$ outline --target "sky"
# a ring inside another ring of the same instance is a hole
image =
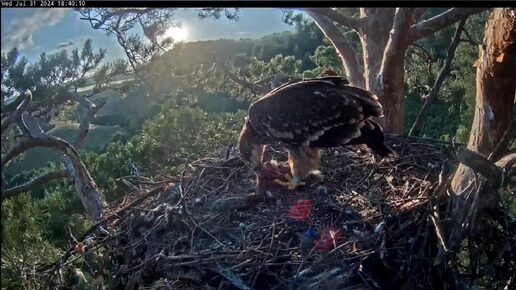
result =
[[[87,38],[92,38],[94,48],[104,48],[108,50],[106,58],[108,60],[123,56],[122,51],[115,39],[106,35],[103,31],[92,29],[89,22],[79,19],[79,14],[72,9],[64,8],[1,8],[1,49],[3,53],[15,46],[19,48],[22,55],[28,58],[31,62],[36,60],[42,52],[51,53],[63,48],[72,49],[81,46]],[[183,30],[170,30],[171,35],[181,36],[185,37],[184,41],[215,40],[213,39],[228,38],[236,39],[243,38],[258,38],[276,32],[280,32],[295,29],[281,21],[281,11],[277,8],[246,8],[240,11],[238,21],[233,21],[221,18],[217,20],[213,19],[198,19],[196,9],[185,9],[181,8],[176,13],[174,20],[180,23]]]

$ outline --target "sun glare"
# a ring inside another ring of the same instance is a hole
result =
[[[164,34],[164,37],[169,38],[169,37],[173,39],[175,41],[173,42],[178,42],[183,41],[187,38],[188,34],[187,28],[183,26],[181,27],[171,27],[166,30]]]

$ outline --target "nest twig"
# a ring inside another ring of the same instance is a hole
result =
[[[492,219],[476,218],[475,225],[492,229],[494,223],[506,222],[506,226],[488,233],[490,238],[498,237],[499,242],[491,240],[491,246],[472,231],[454,234],[449,191],[450,177],[444,172],[452,172],[456,164],[446,145],[417,138],[402,138],[389,136],[387,142],[402,156],[396,159],[380,159],[366,150],[351,146],[327,150],[322,160],[323,178],[295,192],[279,187],[269,187],[265,196],[248,195],[255,188],[253,171],[241,159],[216,156],[192,162],[173,185],[152,196],[142,196],[146,201],[124,207],[124,214],[115,212],[105,223],[109,236],[102,239],[102,256],[93,263],[92,276],[99,277],[108,288],[143,289],[435,289],[462,289],[465,281],[482,280],[486,285],[499,286],[509,280],[507,273],[516,268],[514,263],[507,263],[516,239],[506,232],[511,223],[498,212],[492,214]],[[311,207],[310,215],[304,220],[298,220],[290,214],[293,206],[300,200],[307,200]],[[470,261],[461,260],[457,251],[463,251],[463,239],[468,235],[472,244]],[[280,150],[267,150],[267,158],[285,161],[287,156]],[[331,231],[333,239],[327,248],[322,247],[322,236]],[[489,257],[482,268],[471,260],[481,255]],[[477,265],[483,272],[468,273],[465,269]],[[311,229],[317,234],[312,238],[306,238],[305,233]],[[467,217],[478,213],[465,211],[462,217]],[[488,251],[477,248],[482,242]],[[491,248],[495,243],[502,246],[497,250]]]

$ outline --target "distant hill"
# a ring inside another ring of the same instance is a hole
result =
[[[231,39],[225,39],[191,42],[178,45],[165,53],[158,59],[158,63],[164,63],[164,67],[173,67],[176,75],[188,74],[202,65],[211,66],[216,58],[237,66],[244,60],[254,57],[267,61],[278,54],[293,55],[304,61],[305,69],[310,69],[314,65],[309,59],[317,47],[322,44],[322,36],[316,33],[305,32],[288,32],[276,33],[257,39],[251,39],[245,38],[237,40]],[[174,77],[171,72],[169,77],[167,71],[157,70],[161,72],[155,78],[156,84],[152,84],[151,87],[135,87],[124,97],[120,96],[117,91],[108,91],[101,94],[109,100],[99,112],[97,116],[121,115],[130,120],[144,117],[157,102],[160,95],[181,87],[183,83],[181,79]],[[208,100],[207,96],[202,96],[202,92],[199,92],[199,97],[204,98],[206,102],[213,102],[221,98],[216,98],[212,101]],[[222,105],[218,107],[224,108],[229,106]],[[85,86],[84,90],[89,89]]]
[[[193,68],[198,67],[202,64],[207,65],[211,65],[216,57],[228,62],[232,62],[241,57],[255,57],[266,62],[278,54],[286,55],[293,55],[297,58],[303,60],[304,69],[309,69],[315,65],[309,60],[309,56],[313,54],[316,48],[323,43],[323,37],[319,30],[307,30],[300,31],[275,33],[258,39],[243,38],[238,40],[226,39],[192,42],[185,43],[177,46],[162,55],[161,59],[167,63],[175,65],[180,71],[189,71]]]

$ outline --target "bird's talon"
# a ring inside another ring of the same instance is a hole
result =
[[[291,183],[287,182],[277,179],[275,179],[274,182],[282,186],[290,186],[288,185]]]
[[[286,187],[290,190],[293,190],[300,186],[306,185],[306,182],[300,181],[298,177],[297,176],[293,177],[285,173],[284,178],[288,180],[287,181],[283,181],[279,179],[275,179],[274,182],[282,186]]]

